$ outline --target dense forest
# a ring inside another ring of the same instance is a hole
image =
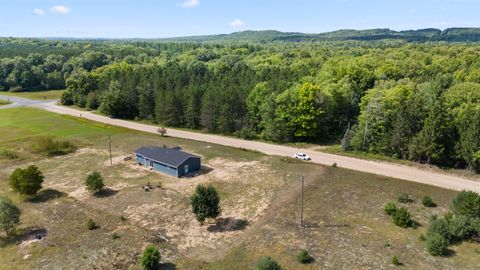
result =
[[[161,125],[202,130],[250,139],[256,138],[279,142],[341,142],[343,149],[362,151],[446,166],[480,170],[480,45],[476,43],[410,42],[394,39],[375,41],[354,40],[311,42],[171,42],[151,40],[53,40],[0,38],[0,91],[23,91],[35,89],[67,89],[62,98],[61,103],[99,111],[113,117],[129,119],[145,119]]]

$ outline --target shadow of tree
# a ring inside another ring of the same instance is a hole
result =
[[[94,194],[95,197],[103,198],[112,196],[118,193],[118,190],[114,190],[109,188],[105,188],[100,191]]]
[[[241,219],[237,219],[229,217],[225,218],[221,218],[217,219],[215,224],[208,227],[207,230],[210,232],[223,232],[236,231],[243,230],[249,225],[249,221]]]
[[[30,200],[29,198],[29,202],[36,203],[37,203],[48,202],[46,201],[57,199],[66,196],[66,193],[53,189],[44,189],[39,192],[33,197]]]
[[[170,270],[174,270],[176,269],[176,265],[172,263],[164,263],[160,264],[160,269]]]
[[[47,229],[43,228],[33,227],[28,227],[26,228],[20,229],[15,235],[0,237],[0,247],[5,247],[9,245],[21,243],[21,242],[26,241],[38,239],[39,240],[43,239],[48,233]]]

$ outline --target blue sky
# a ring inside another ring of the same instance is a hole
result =
[[[139,37],[150,38],[227,33],[244,30],[262,30],[271,29],[296,32],[317,33],[341,29],[389,28],[399,30],[426,28],[430,27],[444,29],[450,27],[479,27],[480,1],[476,0],[221,0],[61,0],[0,0],[0,36],[31,37],[91,37],[122,38]]]

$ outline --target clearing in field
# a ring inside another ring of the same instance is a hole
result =
[[[161,249],[163,267],[170,269],[254,269],[256,260],[265,255],[273,256],[285,269],[329,269],[346,268],[374,269],[390,267],[390,257],[396,254],[406,267],[415,269],[474,268],[479,265],[477,244],[468,243],[452,246],[452,256],[442,258],[429,256],[425,249],[425,242],[419,240],[420,233],[425,233],[430,215],[447,213],[449,203],[455,192],[394,179],[307,163],[287,158],[265,156],[258,153],[211,144],[177,139],[123,129],[28,108],[0,110],[0,149],[13,155],[0,157],[0,196],[10,196],[23,212],[17,238],[8,238],[0,233],[0,269],[64,268],[139,269],[141,252],[150,243]],[[125,158],[142,145],[180,146],[187,151],[201,156],[204,167],[200,175],[192,178],[177,178],[150,171]],[[200,226],[190,211],[189,197],[199,183],[212,185],[220,191],[222,214],[217,221]],[[8,177],[15,168],[31,165],[36,164],[45,175],[44,187],[35,200],[24,200],[8,189]],[[396,227],[383,212],[384,204],[397,198],[402,191],[410,194],[414,201],[406,205],[420,227],[407,229]],[[32,142],[45,137],[71,141],[78,149],[67,155],[48,157],[32,152]],[[86,176],[94,170],[101,172],[109,192],[94,197],[83,185]],[[305,218],[308,228],[299,230],[300,175],[306,176]],[[300,249],[307,249],[315,259],[314,264],[302,265],[295,260]],[[419,201],[423,195],[430,195],[439,206],[435,208],[423,208]],[[110,166],[108,151],[108,135],[112,138],[113,162]],[[86,223],[90,218],[100,226],[95,230],[88,230]],[[146,193],[141,187],[150,181],[154,188]]]

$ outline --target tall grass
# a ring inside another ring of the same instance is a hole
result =
[[[36,140],[32,146],[32,152],[40,154],[47,156],[52,156],[65,155],[74,152],[78,148],[74,144],[69,141],[65,140],[60,141],[60,140],[56,141],[49,137],[44,137]]]

